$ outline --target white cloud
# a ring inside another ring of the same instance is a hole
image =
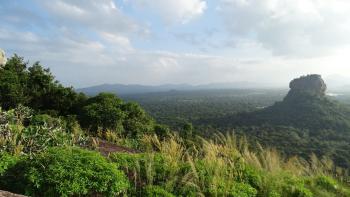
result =
[[[107,32],[113,34],[123,34],[127,35],[131,33],[137,33],[142,34],[147,31],[144,26],[141,25],[134,21],[129,17],[124,14],[116,5],[113,0],[101,0],[97,1],[93,0],[76,1],[66,0],[52,0],[48,1],[42,0],[37,0],[40,4],[42,6],[50,13],[51,18],[58,25],[66,26],[72,28],[87,28],[94,31],[103,32]]]
[[[107,42],[111,44],[115,49],[120,49],[120,52],[130,51],[134,50],[131,43],[130,39],[126,36],[116,34],[112,34],[107,32],[101,32],[100,34],[101,38],[102,38]]]
[[[184,24],[187,23],[193,19],[202,15],[206,9],[207,5],[206,1],[202,0],[128,0],[128,2],[132,3],[141,9],[148,9],[152,12],[156,12],[164,21],[171,24],[176,23],[180,23]]]
[[[231,35],[238,43],[240,39],[249,39],[262,44],[265,48],[271,50],[275,55],[308,56],[313,56],[327,53],[335,48],[350,44],[350,39],[348,35],[350,34],[350,1],[344,0],[265,0],[220,0],[220,5],[217,10],[222,14],[225,21],[226,26]]]
[[[349,43],[350,27],[349,22],[350,2],[342,0],[335,1],[321,0],[220,0],[218,11],[225,18],[225,25],[233,42],[225,42],[225,46],[217,44],[212,51],[204,54],[186,53],[187,48],[178,50],[179,46],[161,46],[162,50],[157,52],[157,46],[147,43],[134,43],[143,33],[149,31],[141,24],[136,22],[111,0],[87,1],[52,0],[48,1],[38,0],[46,18],[32,10],[19,11],[0,6],[0,15],[3,19],[0,23],[0,47],[7,51],[8,56],[15,52],[33,61],[40,60],[46,66],[50,67],[55,75],[66,84],[72,84],[78,87],[106,83],[134,83],[143,84],[188,83],[198,84],[216,82],[251,81],[261,83],[282,84],[287,85],[290,79],[306,73],[339,74],[350,75],[350,71],[348,67],[350,47],[345,46]],[[203,14],[207,6],[205,0],[129,0],[129,2],[149,11],[156,11],[167,23],[187,23]],[[199,45],[210,38],[204,33],[201,38],[196,34],[178,34],[177,36]],[[221,42],[227,38],[225,32],[220,32],[211,39]],[[318,56],[327,51],[335,51],[336,55]],[[162,30],[158,32],[161,39],[168,38]],[[270,50],[274,53],[282,56],[272,56]],[[193,29],[189,24],[183,28]],[[210,23],[221,21],[212,21],[204,24],[213,25]],[[220,31],[224,27],[220,26],[216,31]],[[168,40],[159,40],[165,44]],[[309,56],[304,58],[299,56]]]

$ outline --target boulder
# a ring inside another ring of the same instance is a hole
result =
[[[5,54],[5,53],[1,48],[0,50],[0,66],[1,66],[5,65],[7,60]]]
[[[0,190],[0,197],[24,197],[26,196],[22,195],[12,193],[5,191]]]

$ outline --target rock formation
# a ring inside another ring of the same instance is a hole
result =
[[[1,66],[5,65],[7,60],[5,54],[5,53],[1,48],[0,50],[0,66]]]
[[[0,190],[0,197],[24,197],[26,196],[22,195],[12,193],[5,191]]]
[[[286,98],[291,97],[297,96],[306,95],[321,97],[325,96],[325,94],[327,87],[320,75],[314,74],[310,74],[312,75],[308,75],[297,78],[291,81],[289,85],[290,89],[290,90]]]

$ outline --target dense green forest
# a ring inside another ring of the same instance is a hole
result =
[[[120,95],[123,99],[137,102],[159,122],[172,126],[174,128],[179,128],[186,122],[190,122],[195,123],[204,121],[204,119],[217,118],[236,114],[242,112],[246,112],[253,111],[272,105],[274,102],[282,100],[287,91],[278,89],[274,90],[264,89],[224,89],[220,90],[206,90],[184,91],[175,91],[154,93],[127,95]]]
[[[326,155],[332,158],[337,164],[346,168],[350,167],[350,151],[349,104],[350,100],[348,95],[345,91],[340,96],[334,97],[324,95],[320,97],[307,95],[296,95],[283,99],[289,91],[276,89],[275,90],[257,89],[241,90],[237,89],[235,90],[213,90],[191,91],[176,91],[161,93],[130,95],[124,96],[125,99],[139,102],[157,121],[171,126],[172,129],[179,130],[188,123],[192,123],[196,132],[203,136],[210,137],[215,131],[230,132],[234,130],[237,135],[244,136],[248,136],[249,141],[253,143],[258,142],[264,145],[275,147],[288,156],[297,155],[308,158],[311,153],[315,153],[319,156]]]
[[[225,196],[242,197],[265,196],[273,197],[350,196],[347,153],[349,146],[347,124],[347,108],[323,96],[315,97],[316,101],[310,100],[303,96],[300,103],[284,98],[285,90],[268,90],[263,94],[258,90],[250,90],[220,91],[214,92],[216,99],[206,98],[206,93],[200,92],[189,93],[189,100],[179,96],[177,92],[164,93],[162,97],[150,94],[138,99],[145,110],[135,102],[137,97],[120,98],[112,93],[103,93],[90,97],[76,91],[71,87],[63,87],[49,71],[37,62],[30,66],[22,57],[15,55],[0,69],[0,173],[0,189],[31,196],[206,196]],[[228,131],[237,127],[237,135]],[[281,116],[293,110],[292,116]],[[310,151],[309,146],[319,151]],[[273,104],[276,98],[281,102]],[[323,146],[320,142],[329,144]]]

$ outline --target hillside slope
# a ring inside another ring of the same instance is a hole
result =
[[[346,168],[350,167],[350,110],[348,107],[330,99],[326,95],[326,85],[320,75],[307,75],[294,80],[290,84],[290,90],[283,100],[261,110],[208,120],[200,120],[225,131],[235,128],[237,132],[248,136],[252,140],[256,140],[263,144],[276,147],[282,150],[289,155],[299,155],[307,157],[313,152],[320,156],[326,156],[330,157],[339,165]]]

